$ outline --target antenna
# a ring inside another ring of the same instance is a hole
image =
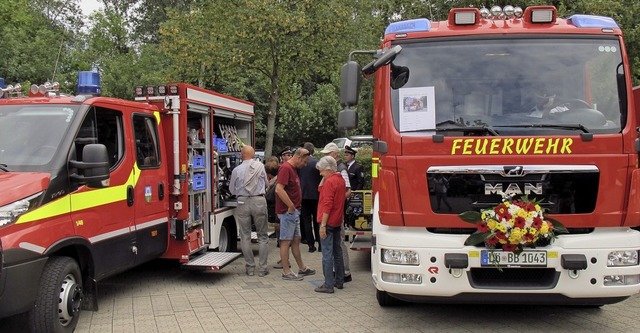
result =
[[[57,67],[59,60],[60,55],[63,44],[64,38],[61,38],[61,41],[58,54],[57,55],[55,64],[54,69],[51,80],[52,82],[55,81],[55,77],[57,69]]]

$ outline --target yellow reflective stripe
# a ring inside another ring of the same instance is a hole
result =
[[[23,215],[18,218],[16,224],[26,223],[62,215],[81,210],[97,207],[103,205],[125,200],[127,199],[126,194],[126,190],[129,185],[133,185],[135,187],[139,179],[140,171],[136,163],[125,184],[101,189],[97,189],[85,192],[69,194]],[[74,204],[73,211],[71,207],[72,200]]]
[[[69,195],[60,198],[45,205],[23,215],[19,217],[16,223],[17,224],[25,223],[46,218],[48,217],[66,214],[70,212],[71,198]]]
[[[160,124],[161,120],[160,113],[156,111],[155,110],[154,115],[155,117],[158,125]]]
[[[371,164],[372,170],[372,178],[378,178],[379,162],[379,158],[377,157],[372,157],[372,166]]]

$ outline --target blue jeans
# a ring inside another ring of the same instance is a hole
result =
[[[324,285],[327,287],[332,288],[336,285],[340,285],[344,284],[344,267],[342,249],[341,244],[342,240],[340,236],[342,227],[331,227],[327,226],[326,229],[327,236],[325,239],[321,239],[322,253],[322,261],[323,273],[325,278]],[[335,273],[335,280],[334,277],[334,271]]]
[[[284,214],[277,214],[280,221],[280,240],[292,240],[296,237],[301,237],[300,224],[300,211],[297,209],[292,213],[285,212]]]

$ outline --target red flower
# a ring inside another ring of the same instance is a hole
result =
[[[525,208],[527,212],[529,212],[536,211],[535,204],[530,202],[530,203],[527,204],[526,208]]]
[[[508,210],[507,206],[503,203],[502,203],[495,207],[494,211],[498,217],[500,219],[504,218],[506,219],[510,219],[511,217],[508,211]]]
[[[508,239],[504,233],[500,231],[498,231],[497,233],[496,231],[495,237],[499,240],[508,240]]]
[[[532,222],[532,227],[538,230],[541,228],[543,220],[541,218],[537,217],[535,217]]]
[[[492,236],[486,239],[486,244],[490,246],[491,247],[493,247],[498,244],[499,241],[497,237],[496,236]]]
[[[514,252],[516,249],[517,245],[509,244],[506,244],[502,245],[502,250],[510,252]]]
[[[524,217],[519,216],[515,218],[514,222],[514,226],[518,228],[524,228],[525,226],[526,221]]]
[[[529,243],[533,242],[534,236],[533,234],[529,233],[528,233],[523,236],[523,238],[524,240]]]
[[[480,232],[487,232],[489,229],[486,223],[484,222],[481,222],[477,223],[477,230]]]

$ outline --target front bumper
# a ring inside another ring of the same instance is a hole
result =
[[[5,257],[0,263],[0,318],[3,318],[30,310],[36,299],[42,272],[47,260],[46,256],[13,265],[7,266]],[[4,253],[0,247],[0,254],[6,255],[6,250]]]
[[[463,245],[467,235],[432,234],[423,228],[388,228],[383,226],[376,234],[376,244],[372,251],[372,278],[377,289],[388,293],[397,298],[412,301],[441,302],[542,304],[607,304],[621,301],[640,291],[640,266],[607,267],[607,254],[613,250],[640,250],[640,232],[626,228],[608,228],[596,229],[593,233],[581,235],[562,235],[550,246],[534,249],[547,251],[547,267],[517,267],[497,269],[492,266],[481,266],[481,248]],[[419,265],[413,266],[381,263],[381,248],[392,249],[409,249],[417,252],[420,259]],[[586,269],[565,269],[562,264],[562,255],[585,255]],[[465,255],[469,262],[466,268],[449,269],[445,263],[445,256]],[[605,276],[622,276],[631,276],[632,284],[620,285],[605,285]],[[411,276],[408,282],[392,282],[391,276]],[[399,238],[403,246],[397,246]]]

